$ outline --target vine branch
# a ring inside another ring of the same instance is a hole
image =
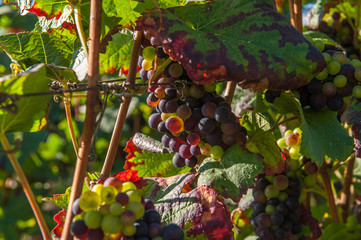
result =
[[[355,155],[353,154],[351,159],[347,164],[347,166],[344,173],[345,178],[342,191],[341,193],[340,200],[342,208],[342,217],[345,223],[348,216],[350,206],[351,194],[351,187],[353,175],[353,171],[355,163]]]
[[[86,41],[86,39],[83,27],[81,20],[81,10],[79,2],[78,4],[77,4],[73,6],[75,23],[80,41],[86,57],[87,60],[88,58],[88,51]]]
[[[235,82],[231,81],[227,82],[227,84],[225,92],[225,100],[230,104],[231,104],[233,99],[235,90],[237,85]]]
[[[291,19],[291,23],[298,31],[302,33],[303,32],[302,13],[302,0],[289,0],[289,4]]]
[[[123,96],[123,102],[120,107],[118,114],[110,143],[101,173],[100,178],[98,179],[102,180],[106,178],[110,175],[111,169],[113,165],[115,157],[121,136],[122,131],[125,121],[128,110],[132,97],[133,96]],[[134,42],[132,50],[130,66],[125,85],[130,84],[134,84],[136,76],[137,62],[139,57],[142,37],[142,31],[136,31],[135,34]]]
[[[74,176],[72,185],[72,189],[70,197],[64,226],[61,238],[63,240],[67,240],[71,239],[70,230],[73,214],[71,209],[74,200],[80,196],[82,190],[84,178],[86,177],[87,170],[88,158],[91,148],[91,143],[96,121],[97,113],[99,109],[99,89],[93,89],[87,91],[86,112],[86,117],[85,115],[84,125],[80,141]],[[98,86],[99,72],[99,52],[100,38],[101,24],[102,0],[91,0],[90,17],[89,43],[88,74],[88,88],[92,88]]]
[[[44,218],[38,205],[35,197],[33,192],[32,191],[24,172],[23,172],[19,163],[13,152],[11,152],[11,147],[4,133],[0,135],[0,140],[3,147],[6,152],[9,159],[21,183],[26,196],[29,202],[31,207],[39,226],[42,233],[43,239],[47,240],[51,240],[52,239]]]
[[[340,222],[340,221],[336,205],[335,200],[335,196],[334,196],[331,184],[330,176],[327,168],[327,164],[324,162],[322,166],[320,167],[319,172],[320,176],[321,176],[324,187],[324,189],[326,193],[327,200],[331,214],[332,221],[335,222]]]

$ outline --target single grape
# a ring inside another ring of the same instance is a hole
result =
[[[182,240],[184,238],[184,234],[183,230],[177,225],[172,223],[164,227],[163,232],[163,239],[166,240]]]
[[[322,82],[315,79],[313,79],[308,83],[307,88],[308,92],[312,94],[314,94],[321,93],[322,91],[323,84]]]
[[[292,160],[293,159],[298,159],[302,156],[299,151],[300,149],[297,147],[291,147],[289,150],[289,154]]]
[[[185,165],[185,159],[182,157],[181,156],[179,153],[177,153],[173,156],[172,160],[173,164],[177,167],[184,167]]]
[[[305,187],[310,188],[316,185],[317,180],[315,175],[308,175],[304,177],[303,182],[305,186]]]
[[[279,189],[277,188],[272,184],[270,185],[268,185],[265,189],[265,194],[267,198],[271,198],[278,197],[279,193]]]
[[[347,82],[347,78],[343,75],[338,75],[334,77],[333,82],[334,84],[337,88],[341,88],[345,86]]]
[[[353,65],[349,63],[342,65],[339,73],[340,75],[344,75],[347,79],[350,79],[354,77],[355,69]]]
[[[210,152],[212,147],[210,144],[206,143],[201,147],[201,154],[208,157],[210,156]]]
[[[331,60],[331,56],[327,53],[325,52],[323,53],[322,53],[324,57],[326,64]]]
[[[190,107],[185,104],[180,105],[177,109],[176,112],[177,116],[184,120],[189,118],[190,116],[191,118],[192,111]]]
[[[198,126],[198,127],[201,133],[205,135],[208,134],[209,134],[215,129],[216,125],[216,124],[215,120],[208,118],[203,118],[199,121]]]
[[[215,117],[215,112],[217,108],[217,105],[215,103],[211,102],[208,102],[206,103],[201,107],[202,115],[205,117],[212,119]]]
[[[205,90],[203,85],[193,84],[190,87],[189,91],[189,95],[194,98],[199,99],[203,97],[205,93]]]
[[[82,193],[81,197],[80,195],[79,205],[82,211],[86,212],[92,210],[96,210],[100,205],[101,201],[100,196],[96,193],[91,191],[87,191],[83,193]]]
[[[95,210],[91,210],[87,212],[86,212],[84,216],[84,221],[87,226],[92,229],[96,229],[100,227],[101,226],[102,218],[102,214]]]
[[[139,202],[129,202],[125,209],[125,210],[129,210],[133,212],[135,215],[137,220],[141,218],[144,214],[145,210],[143,204]]]
[[[192,156],[191,152],[190,151],[190,145],[186,144],[184,144],[180,146],[179,151],[180,156],[185,159],[187,158],[191,158]]]
[[[106,233],[111,234],[115,234],[119,233],[122,229],[122,224],[121,226],[120,218],[112,215],[105,215],[102,220],[101,227],[105,234]]]
[[[190,132],[195,130],[197,126],[197,122],[192,118],[189,118],[185,120],[184,123],[184,130]]]
[[[179,133],[183,130],[184,124],[182,119],[178,117],[174,116],[175,117],[169,117],[166,121],[166,126],[169,131],[173,133]]]
[[[122,228],[122,232],[124,233],[124,235],[129,237],[133,236],[136,232],[136,227],[132,224],[130,225],[124,225],[123,230]]]
[[[312,175],[317,173],[318,169],[318,167],[316,163],[312,162],[307,162],[304,167],[305,167],[305,170],[308,175]]]
[[[157,128],[158,132],[162,133],[166,133],[168,130],[166,127],[165,122],[161,121],[163,122],[160,122]]]
[[[159,124],[162,120],[161,118],[161,114],[157,113],[153,113],[153,115],[152,113],[148,119],[148,123],[151,128],[157,130]]]
[[[281,192],[280,193],[278,197],[281,202],[283,202],[290,196],[287,194],[288,193],[283,191]]]
[[[361,85],[357,85],[353,87],[352,91],[352,95],[356,98],[361,98]]]
[[[179,106],[177,102],[173,100],[170,100],[166,101],[165,105],[165,109],[167,113],[175,113],[177,110]]]
[[[212,93],[206,92],[200,100],[201,104],[206,104],[204,103],[211,102],[216,103],[216,100],[217,98],[215,93]]]
[[[165,97],[167,100],[171,100],[177,97],[177,92],[175,88],[169,88],[169,87],[165,89]]]
[[[269,216],[270,215],[276,211],[276,207],[272,205],[267,205],[265,209],[265,214],[266,212]]]
[[[159,99],[161,99],[165,98],[165,89],[161,87],[157,87],[154,92],[156,97]]]
[[[332,60],[337,61],[341,64],[339,65],[342,65],[346,63],[346,55],[341,52],[337,52],[332,55]]]
[[[338,88],[337,93],[339,95],[342,97],[346,97],[351,95],[353,90],[353,86],[352,83],[348,82],[347,83],[344,87],[340,88]]]
[[[270,217],[268,214],[264,213],[260,213],[256,218],[255,221],[257,224],[259,226],[264,229],[269,228],[271,226],[271,222]]]
[[[110,204],[114,202],[115,200],[115,198],[118,193],[115,187],[111,186],[106,186],[101,189],[101,195],[100,195],[102,202],[103,200],[106,204]]]
[[[129,201],[129,196],[125,193],[121,192],[117,194],[115,200],[123,206],[126,206],[127,205]]]
[[[309,104],[313,109],[317,110],[321,110],[325,108],[326,104],[326,100],[325,96],[321,93],[316,93],[318,94],[314,94],[310,95],[309,100]]]
[[[127,194],[129,198],[129,202],[135,201],[137,202],[141,202],[141,196],[137,190],[131,189],[125,192]]]
[[[153,61],[151,61],[144,59],[142,62],[142,68],[147,71],[150,71],[148,70],[152,69],[153,65]]]
[[[200,137],[198,133],[194,132],[190,133],[187,137],[187,143],[190,145],[197,145],[199,143],[200,139]]]
[[[141,220],[139,220],[133,225],[136,227],[136,231],[134,235],[136,237],[146,236],[148,233],[148,225],[145,221]]]
[[[257,189],[261,191],[264,191],[265,189],[270,183],[267,179],[263,178],[261,178],[257,181],[256,188]]]
[[[204,87],[205,91],[210,93],[215,91],[216,90],[216,86],[217,86],[215,82],[212,83],[207,85],[204,85]]]
[[[222,147],[218,146],[219,145],[215,145],[213,146],[212,147],[210,153],[211,153],[211,157],[214,159],[221,159],[221,157],[222,157],[224,153]]]
[[[227,107],[221,106],[217,108],[214,113],[215,120],[218,122],[224,122],[229,119],[230,115],[230,111]]]
[[[324,84],[322,90],[323,95],[327,98],[331,98],[335,96],[337,93],[337,88],[334,84],[333,82],[328,82]]]
[[[149,224],[153,223],[157,223],[160,224],[161,218],[160,214],[155,210],[151,209],[146,211],[145,212],[143,218],[143,220]]]
[[[227,145],[231,145],[235,144],[237,140],[235,135],[232,135],[222,134],[222,142]]]
[[[134,212],[130,210],[126,210],[121,214],[120,219],[121,224],[126,225],[132,225],[134,224],[136,220],[136,216]]]
[[[230,119],[229,119],[224,122],[222,122],[220,126],[223,133],[228,135],[232,135],[236,133],[238,130],[237,122],[234,121]]]
[[[142,52],[142,54],[143,58],[149,61],[153,61],[155,57],[156,53],[156,49],[152,46],[147,46],[149,47],[144,48]]]
[[[104,204],[102,205],[98,208],[98,211],[104,216],[109,215],[110,213],[110,205],[108,204]]]
[[[282,215],[286,215],[288,211],[288,208],[286,204],[281,202],[282,203],[277,204],[276,207],[276,211],[280,212]]]
[[[216,145],[220,145],[222,141],[222,132],[219,130],[217,129],[215,130],[209,134],[208,133],[205,137],[205,141],[211,145],[213,146]]]
[[[324,50],[325,46],[324,42],[320,40],[315,40],[314,42],[313,40],[313,45],[320,51],[322,52]]]
[[[82,220],[77,220],[73,222],[72,221],[70,228],[70,233],[74,236],[79,238],[86,234],[88,230],[88,228],[84,221]]]
[[[197,145],[191,145],[190,150],[190,151],[193,156],[197,156],[201,154],[201,151],[199,146]]]
[[[90,229],[87,234],[87,236],[88,240],[103,240],[104,238],[104,233],[101,228],[97,228],[99,229]]]
[[[273,185],[280,190],[283,190],[287,189],[289,181],[288,183],[288,177],[285,175],[276,175],[273,179]]]
[[[253,194],[254,202],[259,203],[266,203],[267,199],[263,191],[255,191]]]
[[[76,198],[78,199],[74,200],[72,207],[72,211],[74,215],[80,214],[82,211],[82,210],[79,205],[80,199],[81,198]]]
[[[154,209],[155,209],[155,206],[153,202],[149,199],[145,199],[145,205],[144,203],[145,210]]]
[[[181,75],[182,77],[183,71],[183,67],[178,63],[173,63],[169,65],[168,71],[170,76],[176,78],[180,77]]]
[[[299,134],[295,133],[290,133],[292,134],[288,134],[285,138],[286,144],[287,146],[292,147],[296,146],[300,144],[300,139]]]
[[[327,78],[329,73],[328,74],[328,70],[329,69],[325,68],[323,70],[316,75],[315,76],[316,79],[322,81],[326,79]]]
[[[122,186],[122,192],[124,193],[129,190],[137,190],[137,188],[135,184],[129,181],[125,182],[124,182]]]
[[[350,64],[356,69],[357,68],[361,66],[361,61],[358,59],[355,59],[351,60]]]
[[[326,103],[328,108],[333,111],[337,111],[341,110],[344,105],[344,102],[342,97],[338,95],[335,96],[326,100],[328,101]]]
[[[275,238],[277,240],[283,240],[288,238],[288,234],[286,230],[282,227],[282,224],[281,227],[276,229],[274,232]]]
[[[148,227],[148,237],[152,239],[152,240],[156,238],[157,237],[162,236],[163,232],[163,228],[160,224],[156,223],[151,223]]]
[[[280,223],[282,223],[284,219],[283,214],[277,211],[273,212],[270,216],[270,218],[272,225],[278,226],[282,224]]]
[[[292,197],[290,197],[287,199],[286,199],[285,203],[287,206],[289,210],[296,210],[299,206],[299,202],[298,198],[294,197],[290,196]]]
[[[169,146],[173,152],[178,152],[181,145],[184,144],[184,141],[183,141],[178,137],[171,139],[169,143]]]
[[[328,61],[327,67],[329,74],[334,75],[338,74],[341,68],[341,64],[338,61],[332,60],[329,63]]]

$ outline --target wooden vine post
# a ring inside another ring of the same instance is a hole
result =
[[[75,199],[79,197],[81,193],[85,177],[87,172],[88,158],[91,148],[91,143],[96,121],[96,117],[99,109],[99,91],[94,89],[98,85],[99,73],[99,52],[100,38],[101,24],[102,0],[91,0],[89,36],[89,45],[88,68],[88,88],[92,89],[87,91],[86,112],[82,134],[79,143],[79,148],[72,185],[72,189],[67,210],[66,217],[62,234],[61,239],[66,240],[71,239],[70,228],[73,216],[72,211],[72,205]]]

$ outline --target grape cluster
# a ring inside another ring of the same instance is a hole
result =
[[[232,145],[238,143],[245,143],[247,131],[241,126],[234,113],[232,113],[230,104],[226,102],[224,98],[216,94],[216,82],[205,86],[192,83],[181,64],[172,61],[155,80],[160,86],[152,86],[149,90],[150,92],[147,98],[147,104],[151,107],[156,107],[156,112],[151,115],[148,120],[149,126],[163,134],[162,139],[162,144],[176,153],[173,158],[173,162],[175,166],[180,167],[187,166],[192,168],[196,166],[199,161],[206,157],[212,157],[215,159],[220,159],[227,148]],[[160,58],[167,59],[166,55],[160,47],[156,47],[155,40],[150,39],[149,44],[154,46],[147,46],[142,51],[142,55],[139,59],[142,68],[140,74],[143,79],[149,79],[154,72],[152,62],[156,61]]]
[[[70,229],[72,235],[78,238],[92,240],[115,239],[123,238],[124,239],[150,239],[145,237],[148,233],[152,233],[154,237],[164,237],[158,239],[179,239],[183,239],[183,231],[177,225],[177,231],[175,226],[171,227],[172,234],[168,232],[167,227],[161,227],[160,222],[160,214],[154,210],[154,205],[148,200],[144,200],[137,190],[136,186],[131,182],[122,182],[113,176],[105,180],[103,184],[97,184],[89,191],[83,192],[80,198],[76,199],[73,204],[72,209],[74,216]],[[139,233],[139,225],[145,223],[147,228],[149,223],[149,230],[144,236]],[[157,221],[157,230],[151,231],[150,226]],[[177,238],[172,235],[173,231],[178,233]],[[156,236],[154,231],[158,231]]]
[[[331,50],[328,50],[322,53],[328,66],[319,73],[305,86],[298,89],[294,92],[299,99],[302,106],[304,107],[308,106],[315,110],[322,110],[327,108],[333,111],[340,111],[345,107],[344,98],[351,96],[351,95],[359,99],[361,98],[361,61],[357,59],[350,60],[343,52]],[[270,103],[274,103],[275,99],[281,95],[280,91],[267,90],[265,93],[265,99]],[[314,44],[318,49],[323,50],[325,46],[323,42],[317,39]]]
[[[289,177],[283,173],[278,175],[258,178],[253,193],[254,201],[252,204],[252,210],[251,221],[255,228],[255,233],[259,236],[258,240],[268,240],[281,239],[279,240],[287,239],[293,235],[299,234],[302,230],[302,224],[298,222],[300,218],[300,204],[299,199],[301,192],[301,183],[297,177]]]

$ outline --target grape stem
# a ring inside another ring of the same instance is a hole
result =
[[[353,43],[355,49],[359,48],[359,42],[358,38],[359,30],[360,14],[361,10],[361,0],[359,0],[357,1],[356,12],[356,18],[354,30],[353,35]],[[361,53],[361,48],[360,51]]]
[[[289,0],[289,4],[291,19],[291,23],[298,31],[302,33],[303,32],[302,15],[302,0]]]
[[[323,184],[326,195],[327,200],[331,214],[332,221],[336,223],[341,221],[340,220],[337,208],[335,201],[335,197],[332,188],[332,184],[330,180],[330,173],[329,175],[327,164],[324,162],[322,166],[319,169],[319,173],[322,179]]]
[[[32,191],[28,181],[18,161],[13,152],[9,152],[11,151],[11,147],[4,133],[3,132],[0,136],[0,140],[4,150],[7,151],[7,155],[20,181],[22,185],[25,194],[29,202],[39,226],[42,233],[43,239],[47,240],[51,240],[52,239],[44,218],[38,205],[35,197],[33,192]]]
[[[84,179],[85,179],[87,171],[88,159],[91,148],[92,138],[96,123],[96,119],[99,107],[99,90],[95,88],[98,84],[99,74],[99,52],[101,25],[102,1],[95,0],[91,0],[90,12],[89,41],[88,72],[88,86],[91,90],[87,90],[86,112],[82,134],[80,138],[79,145],[78,155],[72,184],[72,188],[68,206],[63,230],[61,240],[67,240],[71,239],[70,228],[72,221],[73,214],[72,211],[72,206],[75,199],[79,197],[82,191]]]
[[[114,128],[112,136],[108,150],[99,179],[103,180],[109,176],[112,168],[118,147],[120,140],[122,131],[125,121],[128,110],[132,97],[131,95],[123,96],[123,102],[120,107]],[[134,44],[133,45],[129,70],[125,84],[134,84],[136,76],[137,64],[140,52],[142,36],[142,32],[138,30],[135,34]]]
[[[344,182],[342,191],[340,197],[340,201],[342,208],[342,217],[345,223],[348,216],[350,206],[351,194],[351,187],[353,179],[353,171],[355,163],[355,154],[353,154],[351,159],[347,164],[347,166],[344,172],[345,179]]]
[[[87,60],[88,58],[88,51],[86,41],[86,39],[82,23],[81,18],[81,10],[79,2],[78,4],[73,5],[74,17],[75,23],[80,41],[86,57]]]

